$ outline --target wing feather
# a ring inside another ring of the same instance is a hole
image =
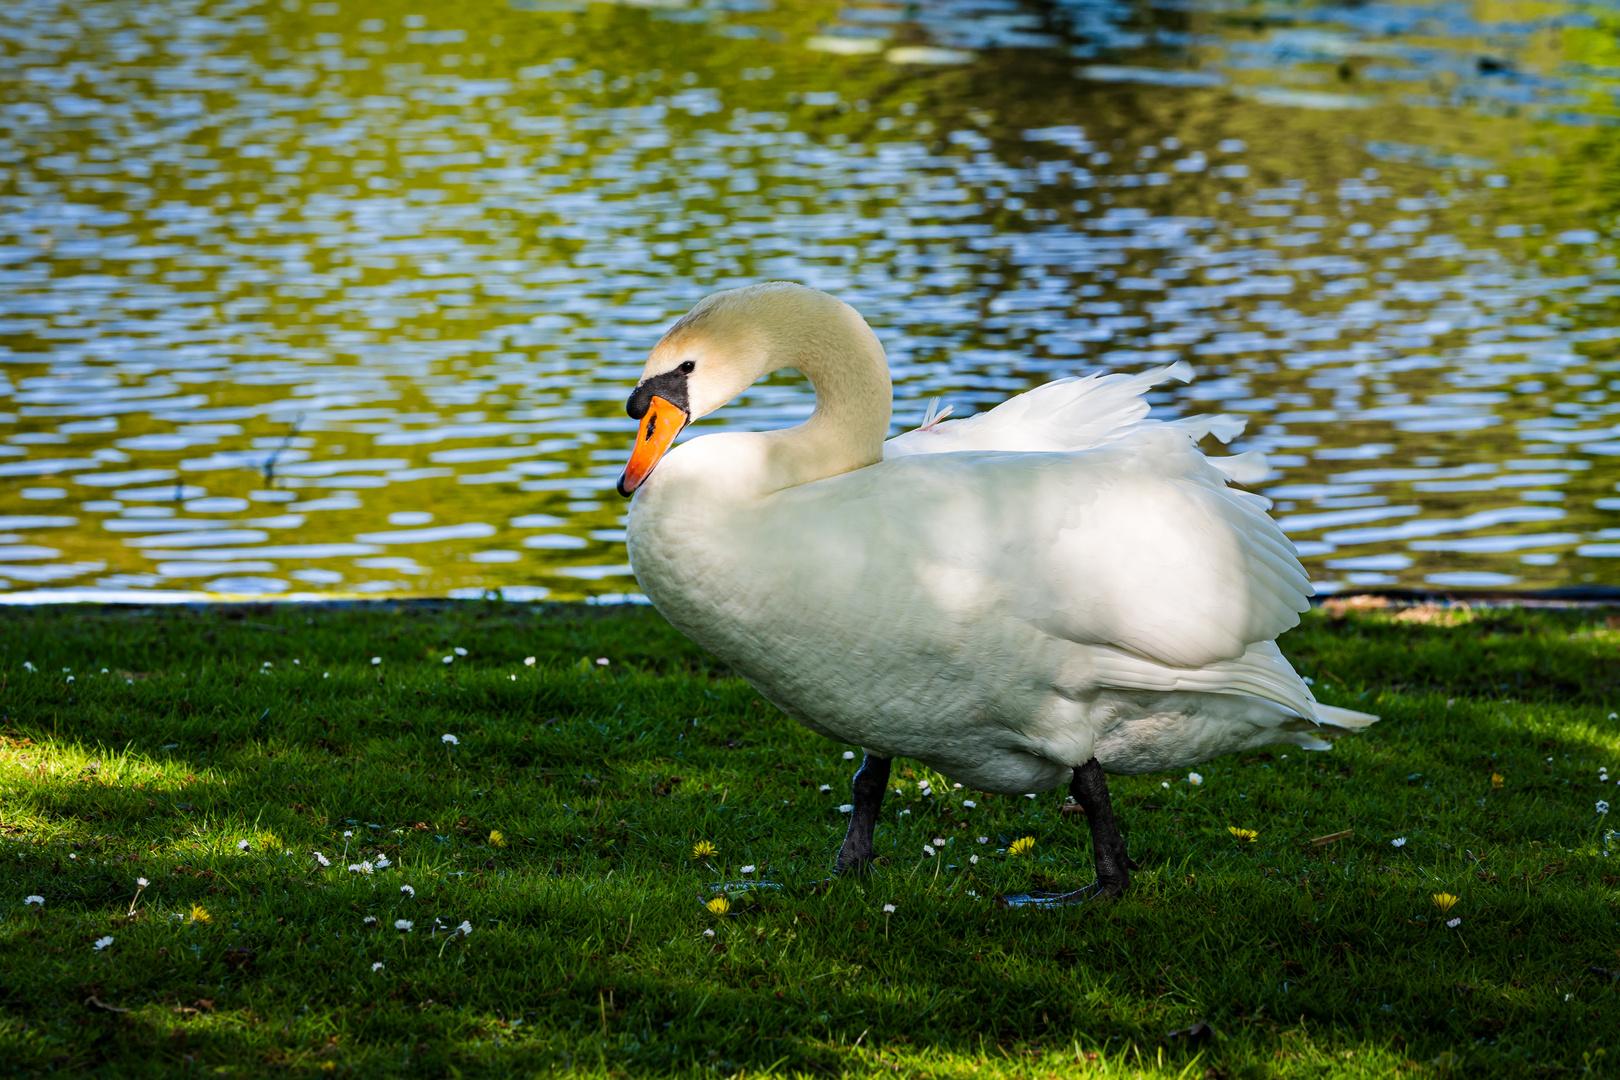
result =
[[[1268,515],[1269,500],[1229,486],[1229,479],[1264,475],[1265,461],[1254,454],[1211,461],[1199,451],[1196,440],[1209,432],[1230,438],[1237,423],[1205,416],[1165,422],[1149,418],[1145,392],[1169,378],[1190,379],[1191,367],[1180,363],[1138,374],[1060,380],[1012,398],[991,411],[961,420],[930,423],[886,443],[884,463],[849,476],[871,473],[892,513],[908,519],[893,526],[931,552],[933,568],[958,568],[963,578],[998,593],[1000,608],[1058,638],[1101,649],[1098,676],[1120,689],[1192,690],[1253,695],[1314,718],[1311,694],[1275,648],[1274,638],[1297,624],[1314,591],[1292,544]],[[901,469],[909,496],[895,500],[891,469]]]

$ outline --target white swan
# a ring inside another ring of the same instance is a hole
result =
[[[627,407],[642,424],[619,490],[633,495],[628,532],[630,560],[645,594],[671,623],[732,666],[778,707],[814,731],[865,748],[849,835],[839,855],[839,869],[861,868],[872,857],[872,833],[892,756],[911,757],[966,785],[997,793],[1034,793],[1068,782],[1091,822],[1100,891],[1116,896],[1128,886],[1131,862],[1112,819],[1103,775],[1179,768],[1226,753],[1280,743],[1322,750],[1321,726],[1356,731],[1377,718],[1318,704],[1273,641],[1297,622],[1312,590],[1289,541],[1266,514],[1266,500],[1227,486],[1227,478],[1264,472],[1252,455],[1210,461],[1194,442],[1212,429],[1230,438],[1229,418],[1153,421],[1141,396],[1154,382],[1191,375],[1185,363],[1141,375],[1070,378],[1027,392],[980,416],[930,424],[886,442],[893,394],[884,350],[859,313],[824,292],[778,281],[711,295],[661,338]],[[814,385],[818,405],[805,424],[769,433],[717,432],[668,449],[683,426],[725,405],[760,377],[789,366]]]

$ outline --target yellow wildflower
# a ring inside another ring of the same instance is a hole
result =
[[[496,848],[504,848],[506,844],[505,838],[501,832],[497,830],[492,830],[489,834],[488,841],[490,845]]]
[[[211,921],[211,915],[206,908],[201,905],[192,905],[190,912],[190,922],[207,924]]]
[[[1234,826],[1229,826],[1229,832],[1239,841],[1252,843],[1257,840],[1257,830],[1242,828]]]
[[[1035,846],[1035,839],[1031,836],[1027,836],[1014,841],[1008,848],[1007,852],[1009,856],[1017,857],[1029,854]]]
[[[1499,773],[1493,773],[1491,776],[1491,784],[1492,788],[1503,788],[1505,781],[1503,775]]]
[[[1443,913],[1449,912],[1459,899],[1456,895],[1445,892],[1432,894],[1432,900],[1436,907]]]
[[[730,908],[729,900],[722,896],[709,901],[706,907],[709,912],[717,916],[723,916],[729,912]]]
[[[708,841],[704,840],[699,842],[693,846],[692,853],[692,858],[697,859],[704,859],[718,854],[719,850],[717,847]]]

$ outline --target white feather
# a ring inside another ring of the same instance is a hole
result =
[[[1237,430],[1221,417],[1164,423],[1150,418],[1144,393],[1167,378],[1191,378],[1185,362],[1141,374],[1066,379],[1029,391],[983,414],[949,422],[931,405],[923,426],[878,446],[852,433],[879,429],[850,402],[878,400],[870,381],[887,375],[854,370],[853,345],[793,358],[818,387],[818,420],[782,433],[721,433],[692,440],[669,454],[636,496],[628,529],[631,561],[646,593],[674,624],[734,666],[772,701],[813,729],[882,753],[917,758],[962,782],[995,791],[1033,791],[1056,785],[1092,756],[1115,773],[1178,767],[1226,752],[1276,743],[1322,748],[1320,721],[1353,731],[1376,718],[1320,706],[1274,644],[1308,607],[1311,587],[1291,543],[1266,513],[1267,501],[1227,485],[1264,474],[1255,454],[1208,460],[1195,444],[1204,434],[1231,437]],[[741,360],[703,355],[697,368],[746,386]],[[874,459],[864,467],[815,471],[817,458]]]

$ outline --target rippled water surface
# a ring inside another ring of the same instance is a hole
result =
[[[848,299],[879,329],[896,376],[898,430],[917,423],[932,396],[970,413],[1057,376],[1191,360],[1199,379],[1154,397],[1161,415],[1224,411],[1249,421],[1234,449],[1266,449],[1277,473],[1262,489],[1324,591],[1378,586],[1551,588],[1620,585],[1620,279],[1614,230],[1620,158],[1620,16],[1610,7],[1505,2],[1401,4],[923,2],[611,4],[550,0],[455,5],[12,0],[0,21],[0,597],[421,594],[606,597],[636,592],[623,549],[624,504],[612,490],[633,429],[622,403],[660,329],[710,290],[772,278],[798,279]],[[808,415],[810,392],[784,373],[704,425],[783,426]]]

